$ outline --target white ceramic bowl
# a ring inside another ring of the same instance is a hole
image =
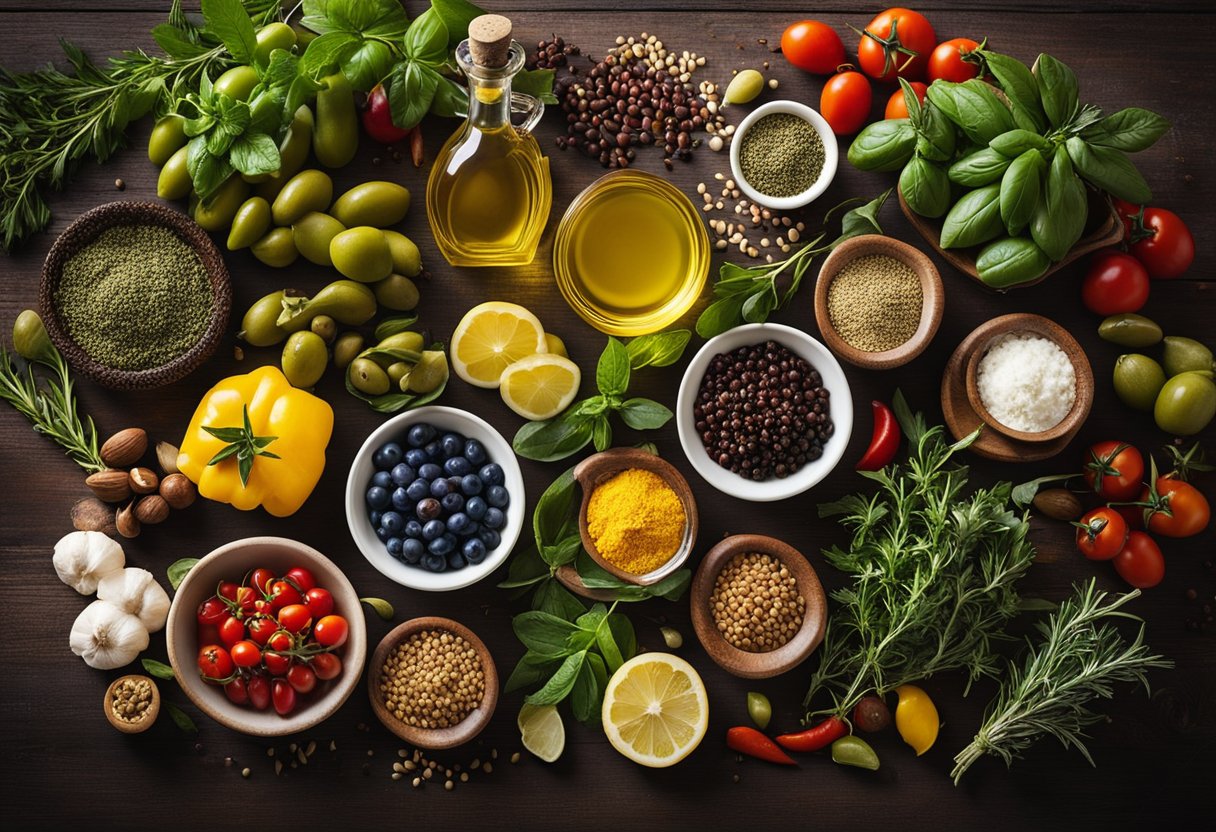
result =
[[[367,651],[366,625],[358,595],[339,567],[321,553],[303,543],[280,537],[254,537],[233,541],[212,551],[189,571],[174,595],[166,626],[167,651],[179,686],[199,709],[229,729],[256,736],[281,736],[309,730],[333,714],[360,683]],[[280,575],[296,565],[310,569],[319,584],[334,594],[335,613],[344,616],[350,625],[347,643],[337,651],[344,664],[340,676],[307,696],[295,712],[283,718],[271,708],[263,711],[230,703],[221,687],[202,682],[196,666],[199,643],[196,616],[198,605],[214,594],[220,581],[240,581],[252,569],[263,566]]]
[[[381,573],[402,585],[426,591],[446,591],[466,587],[486,577],[505,561],[518,538],[525,519],[525,490],[521,471],[510,444],[488,423],[467,411],[443,406],[428,406],[402,413],[388,420],[370,434],[357,453],[349,474],[346,492],[346,515],[352,537],[365,558]],[[371,458],[377,448],[390,441],[399,441],[405,448],[405,437],[411,425],[428,422],[441,430],[447,430],[482,441],[489,459],[502,467],[510,501],[505,511],[506,521],[500,532],[501,542],[480,564],[468,564],[464,568],[436,573],[419,566],[409,565],[391,556],[375,533],[369,520],[365,496],[375,469]]]
[[[730,148],[730,163],[733,178],[742,192],[752,201],[771,209],[789,211],[805,206],[820,196],[829,187],[837,171],[839,151],[835,135],[825,119],[815,110],[803,104],[789,100],[776,100],[762,105],[751,112],[737,127]],[[824,163],[818,179],[811,187],[799,194],[787,197],[775,197],[758,192],[746,179],[742,172],[740,161],[740,151],[745,135],[758,120],[766,116],[781,113],[792,114],[810,123],[819,135],[824,147]]]
[[[853,420],[851,392],[843,369],[825,346],[802,331],[783,325],[767,323],[743,325],[717,336],[705,343],[688,365],[681,382],[677,401],[676,418],[679,437],[686,457],[700,476],[720,491],[746,500],[762,502],[780,500],[802,493],[824,479],[839,462],[849,442]],[[693,410],[702,379],[713,357],[743,347],[761,343],[771,339],[809,362],[821,374],[823,386],[830,392],[830,416],[836,429],[825,444],[820,458],[805,465],[792,476],[758,481],[747,479],[720,466],[706,452],[695,426]]]

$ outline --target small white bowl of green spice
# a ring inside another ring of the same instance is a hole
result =
[[[829,187],[836,173],[839,153],[835,135],[823,117],[814,109],[794,101],[778,99],[754,109],[738,126],[731,144],[730,159],[732,174],[741,191],[751,200],[770,209],[788,211],[805,206],[817,198]]]

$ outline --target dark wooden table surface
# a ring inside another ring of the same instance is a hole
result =
[[[399,744],[375,721],[362,685],[336,716],[298,740],[317,739],[320,748],[309,765],[275,777],[266,742],[234,734],[203,718],[170,683],[162,689],[200,722],[198,738],[184,736],[164,717],[146,736],[122,737],[106,724],[100,705],[112,672],[91,671],[67,649],[68,628],[86,601],[56,579],[50,560],[53,544],[70,529],[67,510],[83,491],[79,471],[7,407],[0,414],[0,468],[4,475],[0,530],[0,660],[4,681],[1,815],[10,829],[94,826],[210,828],[252,817],[356,828],[393,826],[574,828],[819,827],[1179,827],[1212,817],[1216,705],[1216,661],[1211,624],[1197,634],[1184,626],[1214,600],[1213,537],[1166,543],[1167,577],[1131,607],[1148,621],[1148,641],[1176,662],[1177,670],[1153,674],[1153,698],[1122,684],[1089,745],[1098,767],[1046,740],[1010,771],[991,758],[974,767],[960,788],[950,784],[951,758],[971,737],[994,686],[983,682],[964,700],[959,677],[926,680],[945,722],[938,743],[917,759],[892,730],[874,740],[884,767],[874,775],[811,756],[795,771],[737,762],[721,741],[726,727],[745,721],[744,694],[754,688],[770,695],[776,727],[795,727],[812,664],[763,683],[735,679],[713,665],[693,637],[686,603],[652,602],[629,609],[645,646],[661,649],[660,617],[685,633],[684,655],[701,671],[710,692],[712,724],[701,748],[677,768],[650,772],[615,754],[601,734],[567,719],[567,748],[559,763],[507,765],[501,755],[517,749],[518,694],[503,697],[490,727],[473,746],[440,756],[452,764],[500,750],[497,771],[449,794],[433,786],[419,792],[389,778]],[[1028,62],[1044,50],[1071,64],[1081,79],[1083,99],[1111,109],[1134,104],[1163,113],[1175,127],[1156,147],[1136,157],[1160,203],[1181,213],[1195,232],[1199,256],[1185,279],[1155,284],[1146,311],[1170,332],[1211,339],[1216,241],[1216,119],[1211,108],[1212,53],[1202,38],[1216,21],[1207,2],[933,0],[929,13],[940,37],[978,36]],[[1087,442],[1118,437],[1155,450],[1170,438],[1114,399],[1108,375],[1119,349],[1096,338],[1096,319],[1079,305],[1077,266],[1030,290],[1000,296],[983,290],[939,262],[947,290],[947,310],[935,342],[918,360],[894,372],[847,371],[860,415],[842,465],[813,492],[776,504],[747,503],[718,493],[692,474],[672,427],[654,434],[662,454],[687,473],[702,508],[701,552],[727,532],[771,533],[806,552],[829,588],[842,583],[818,550],[843,538],[836,524],[815,519],[814,506],[865,486],[850,469],[869,439],[868,402],[903,388],[913,405],[940,419],[939,381],[947,356],[972,327],[1013,310],[1043,313],[1072,330],[1088,352],[1099,383],[1090,421],[1060,458],[1036,464],[998,465],[974,458],[976,480],[1023,479],[1074,468]],[[489,580],[452,594],[427,594],[392,585],[364,561],[349,539],[340,504],[353,452],[381,418],[344,393],[332,371],[317,390],[335,406],[336,426],[324,478],[301,512],[285,520],[205,502],[124,544],[129,562],[162,575],[167,564],[244,536],[270,534],[298,538],[330,554],[363,594],[389,598],[401,619],[426,614],[451,615],[482,634],[504,674],[522,653],[508,626],[519,606]],[[556,32],[591,54],[602,54],[618,34],[656,33],[670,46],[709,56],[703,78],[728,80],[730,70],[771,62],[781,95],[817,105],[822,79],[803,74],[769,53],[785,25],[809,11],[839,27],[864,25],[878,7],[841,3],[627,1],[620,4],[523,0],[510,9],[523,42]],[[467,308],[487,298],[522,301],[563,338],[586,374],[605,341],[566,308],[550,271],[551,228],[532,267],[469,271],[447,268],[433,247],[421,203],[425,172],[390,160],[373,168],[378,149],[365,140],[357,161],[336,175],[338,188],[369,178],[395,178],[415,190],[415,207],[402,229],[419,242],[434,277],[423,289],[422,322],[444,338]],[[97,58],[125,46],[152,47],[149,30],[163,19],[168,0],[0,0],[0,64],[15,71],[59,57],[55,40],[66,37]],[[155,199],[156,173],[144,155],[147,120],[131,130],[131,147],[105,166],[88,165],[53,203],[54,224],[12,256],[0,256],[0,319],[6,328],[21,308],[34,307],[41,264],[54,237],[83,210],[114,199]],[[154,438],[178,442],[199,396],[220,378],[278,360],[276,351],[248,349],[242,364],[233,359],[230,338],[210,363],[180,383],[155,391],[123,395],[81,382],[79,398],[105,434],[130,425],[143,425]],[[1124,589],[1113,570],[1078,558],[1066,527],[1033,521],[1041,559],[1024,583],[1025,593],[1059,600],[1073,582],[1095,575],[1103,588]],[[316,290],[333,273],[301,262],[286,271],[271,271],[243,251],[228,256],[238,313],[262,294],[287,285]],[[588,159],[551,149],[562,117],[555,111],[542,122],[541,143],[552,158],[555,215],[602,170]],[[521,422],[494,394],[453,380],[442,402],[484,415],[509,437]],[[845,164],[809,220],[846,196],[873,195],[892,183],[886,175],[860,173]],[[703,150],[669,177],[687,192],[728,168],[727,156]],[[638,391],[672,404],[681,366],[638,373]],[[809,286],[777,320],[815,332]],[[564,466],[524,463],[530,503]],[[919,243],[892,203],[882,215],[888,234]],[[427,121],[424,134],[432,152],[457,123]],[[642,152],[638,167],[662,173],[659,154]],[[371,616],[367,624],[372,645],[391,626]],[[157,635],[145,656],[164,659],[164,639]]]

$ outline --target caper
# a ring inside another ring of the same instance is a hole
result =
[[[411,239],[396,231],[384,229],[383,233],[389,244],[393,262],[393,271],[411,278],[416,277],[421,271],[421,254],[416,244]]]
[[[1106,341],[1130,348],[1142,348],[1153,345],[1162,339],[1162,328],[1147,317],[1133,313],[1123,313],[1107,317],[1100,325],[1098,332],[1100,337]]]
[[[335,340],[333,347],[333,360],[336,367],[343,370],[351,364],[363,349],[364,345],[364,338],[359,332],[345,332]]]
[[[354,388],[367,395],[381,395],[387,392],[390,388],[389,378],[386,372],[375,362],[365,358],[357,358],[351,364],[348,371],[348,376]]]
[[[336,322],[331,316],[325,315],[318,315],[312,319],[309,326],[310,330],[319,336],[328,344],[334,340],[336,333]]]
[[[419,361],[412,369],[408,378],[409,393],[425,394],[433,392],[446,382],[449,373],[446,355],[442,350],[428,350],[423,352]]]
[[[345,276],[351,279],[366,283],[376,282],[388,277],[392,270],[392,257],[388,242],[380,230],[369,226],[360,226],[343,231],[334,237],[330,244],[330,254],[334,267]]]
[[[276,322],[283,309],[284,290],[278,290],[263,297],[250,306],[243,318],[238,336],[251,345],[261,347],[274,345],[280,342],[286,337],[286,333],[278,327]]]
[[[293,239],[291,228],[275,228],[260,239],[251,246],[251,251],[258,260],[269,266],[281,268],[290,265],[296,260],[299,254]]]
[[[1164,346],[1162,364],[1167,376],[1172,377],[1188,371],[1210,371],[1214,369],[1212,351],[1202,343],[1190,338],[1175,336],[1169,336],[1164,339]]]
[[[401,222],[407,214],[410,203],[410,193],[408,189],[395,183],[386,181],[370,181],[359,184],[347,191],[334,202],[330,213],[348,227],[365,226],[384,228]]]
[[[398,361],[386,367],[386,373],[393,387],[399,387],[401,382],[411,371],[411,365],[403,361]]]
[[[382,306],[392,310],[401,311],[411,311],[417,307],[419,300],[419,291],[415,283],[411,279],[400,274],[393,274],[379,282],[373,287],[378,303]]]
[[[764,79],[759,71],[752,69],[746,69],[738,72],[727,87],[723,100],[723,104],[743,104],[751,102],[760,94],[764,87]]]
[[[333,189],[332,179],[321,170],[311,169],[299,172],[289,180],[275,198],[271,208],[275,224],[279,226],[289,226],[311,211],[324,211],[331,201]]]
[[[1157,362],[1146,356],[1139,354],[1124,354],[1116,360],[1113,376],[1113,381],[1116,394],[1128,406],[1138,410],[1147,411],[1152,410],[1158,395],[1166,381],[1165,373]]]
[[[296,246],[307,260],[318,265],[332,266],[329,250],[332,239],[346,229],[342,223],[327,214],[316,211],[312,211],[299,218],[291,227]]]
[[[293,386],[303,388],[313,387],[321,378],[328,362],[328,356],[325,341],[317,334],[310,331],[301,331],[292,334],[287,340],[282,355],[281,362],[283,373]]]
[[[266,235],[271,225],[271,212],[269,203],[261,197],[255,196],[249,198],[241,205],[233,219],[226,245],[229,251],[234,251],[250,246]]]

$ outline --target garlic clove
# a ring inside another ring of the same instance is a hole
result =
[[[112,573],[101,579],[96,590],[98,599],[110,602],[124,612],[136,616],[150,633],[159,631],[164,627],[171,602],[166,592],[156,581],[152,573],[142,568],[128,567],[118,572]]]
[[[149,633],[137,617],[123,611],[108,601],[97,600],[84,609],[73,623],[69,639],[70,647],[75,654],[81,656],[88,665],[96,669],[109,670],[124,666],[134,660],[149,644]]]
[[[83,595],[93,594],[102,578],[112,573],[121,571],[125,565],[125,556],[121,546],[106,535],[96,531],[75,531],[66,535],[56,543],[52,561],[59,579]]]

